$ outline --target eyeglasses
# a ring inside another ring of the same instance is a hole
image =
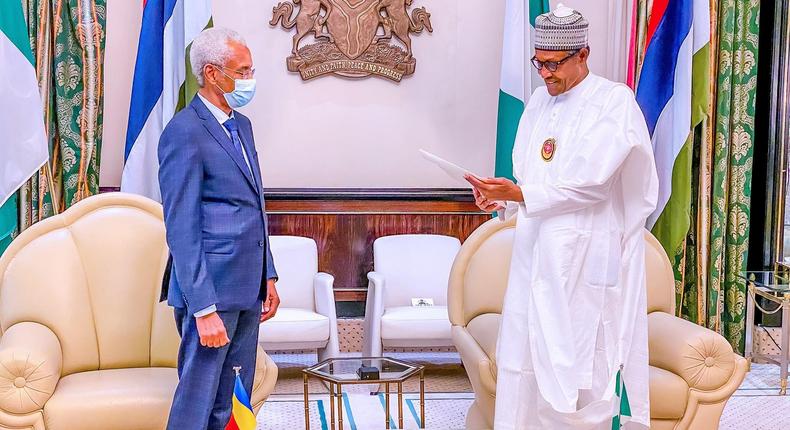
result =
[[[247,70],[237,70],[231,69],[221,66],[213,65],[217,68],[224,74],[230,78],[223,70],[227,70],[234,73],[238,75],[243,79],[249,79],[255,76],[256,68],[252,68]]]
[[[539,71],[544,67],[551,72],[555,72],[558,68],[561,65],[579,53],[582,50],[578,49],[573,51],[563,59],[558,61],[540,61],[534,55],[531,59],[531,62],[535,68]]]

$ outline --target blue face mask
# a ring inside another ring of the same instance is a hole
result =
[[[256,91],[256,79],[234,79],[235,87],[233,91],[229,93],[224,93],[224,97],[228,104],[233,109],[238,109],[248,104],[254,96]]]
[[[238,109],[248,104],[254,96],[256,91],[256,79],[234,79],[234,91],[227,93],[223,91],[224,97],[229,106],[233,109]],[[230,78],[225,72],[220,69],[221,72],[226,76]],[[218,88],[223,89],[217,85]]]

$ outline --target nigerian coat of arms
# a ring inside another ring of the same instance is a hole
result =
[[[281,2],[273,8],[273,17],[270,22],[270,26],[277,26],[280,22],[285,29],[296,29],[292,45],[292,55],[287,58],[288,71],[300,73],[303,81],[330,74],[356,78],[371,76],[379,76],[399,82],[403,77],[415,73],[416,61],[413,55],[411,33],[433,32],[429,14],[424,7],[414,9],[409,12],[413,0],[294,0]],[[315,43],[300,46],[300,42],[310,34],[315,38]],[[393,37],[400,41],[400,45],[392,43]],[[294,16],[297,4],[299,8]]]

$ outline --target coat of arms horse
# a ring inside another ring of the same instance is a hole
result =
[[[416,62],[413,57],[413,46],[411,33],[433,32],[430,15],[424,7],[412,10],[410,15],[408,10],[414,0],[293,0],[281,2],[273,8],[273,16],[269,23],[272,27],[280,24],[287,29],[297,28],[292,40],[292,56],[287,59],[288,70],[300,73],[305,80],[332,73],[350,77],[361,77],[375,75],[399,81],[404,76],[414,74]],[[300,44],[308,35],[312,35],[317,42],[301,46]],[[403,48],[397,44],[389,44],[394,37],[402,43]],[[293,17],[297,4],[300,8]]]

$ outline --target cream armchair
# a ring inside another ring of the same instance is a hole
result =
[[[365,314],[363,355],[368,356],[380,356],[384,347],[450,347],[452,342],[446,303],[448,277],[452,263],[460,248],[460,242],[457,238],[437,235],[395,235],[380,238],[374,241],[374,271],[368,274],[369,283]],[[411,298],[431,298],[435,306],[425,307],[413,307]]]
[[[271,247],[278,274],[277,290],[281,300],[280,307],[274,317],[260,325],[259,341],[267,351],[278,350],[302,350],[317,349],[319,361],[339,356],[339,345],[336,312],[333,287],[334,279],[331,275],[318,272],[318,254],[316,242],[311,238],[292,236],[270,236]]]
[[[145,198],[118,193],[90,197],[65,212],[35,225],[21,234],[0,259],[0,324],[3,334],[0,344],[0,428],[47,430],[135,430],[164,428],[178,377],[176,368],[179,340],[172,310],[158,300],[167,252],[161,206]],[[273,389],[277,376],[277,367],[259,347],[255,382],[251,398],[256,413]]]
[[[657,240],[646,231],[647,251],[648,311],[651,419],[651,430],[716,429],[726,402],[742,382],[747,370],[746,360],[735,354],[727,341],[717,333],[674,316],[674,280],[669,260]],[[449,281],[448,302],[453,340],[460,354],[475,392],[475,400],[466,416],[468,430],[491,429],[493,424],[497,372],[495,352],[502,305],[509,270],[515,221],[502,222],[495,219],[484,224],[465,242],[453,266]]]

